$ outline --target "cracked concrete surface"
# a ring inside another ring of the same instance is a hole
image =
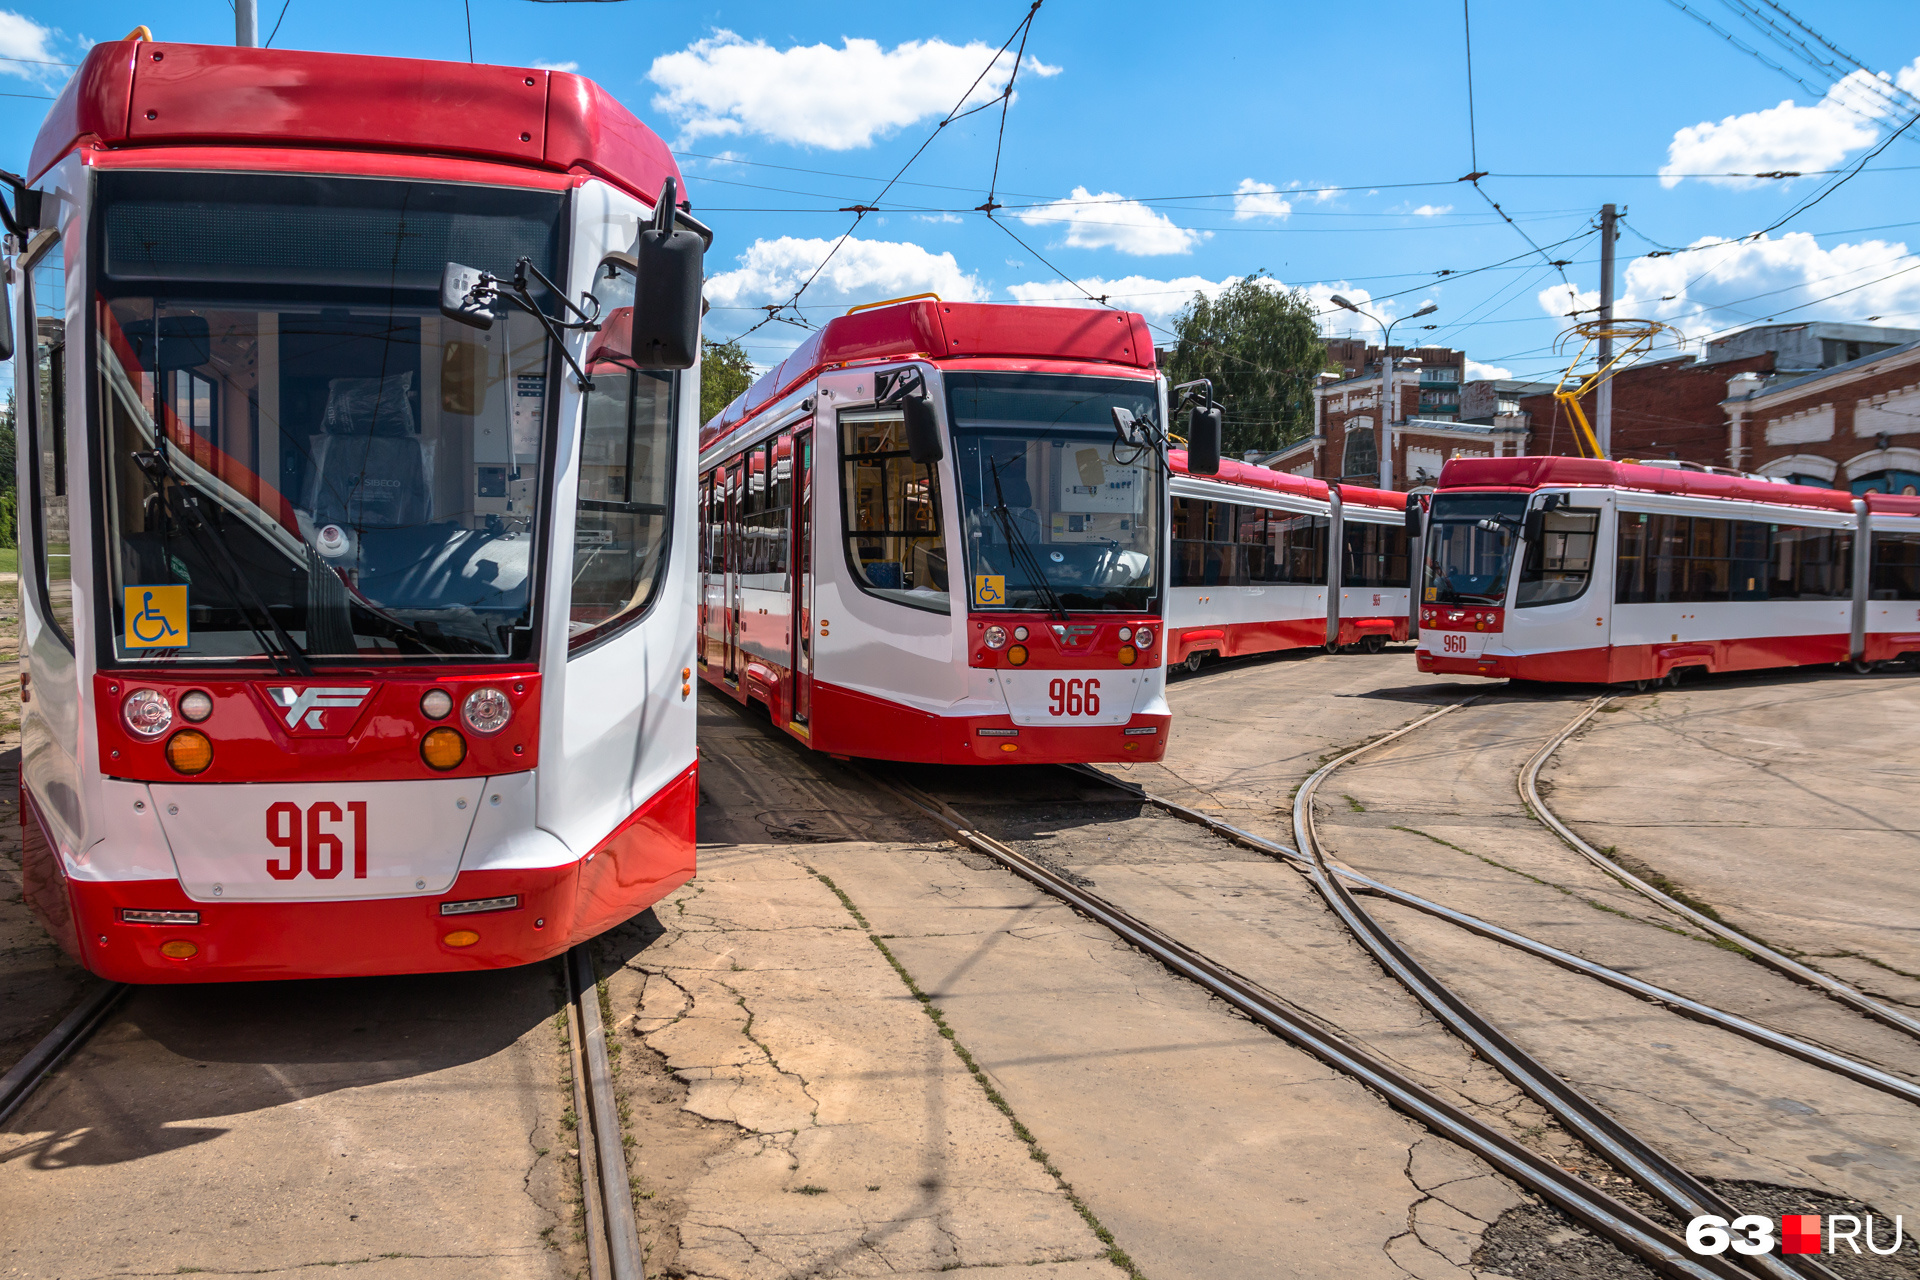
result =
[[[359,1271],[382,1277],[560,1277],[565,1259],[542,1235],[570,1231],[563,1204],[572,1174],[562,1172],[560,1065],[553,1025],[558,970],[545,965],[485,974],[137,989],[114,1017],[0,1132],[0,1274],[64,1279],[199,1272],[216,1276]]]

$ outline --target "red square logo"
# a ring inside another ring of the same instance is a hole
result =
[[[1822,1245],[1822,1221],[1820,1215],[1810,1214],[1783,1215],[1781,1237],[1783,1254],[1820,1254]]]

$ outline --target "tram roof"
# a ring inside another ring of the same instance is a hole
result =
[[[1849,512],[1855,495],[1844,491],[1771,481],[1762,477],[1690,470],[1556,455],[1534,455],[1502,458],[1457,458],[1445,462],[1438,490],[1530,491],[1542,488],[1598,487]],[[1889,514],[1920,515],[1920,497],[1865,494],[1870,510]]]
[[[1229,458],[1222,458],[1217,474],[1194,476],[1188,469],[1188,453],[1181,449],[1170,449],[1167,454],[1173,473],[1199,480],[1213,480],[1233,485],[1289,494],[1327,502],[1330,485],[1326,481],[1312,477],[1277,471]],[[1402,511],[1406,508],[1407,494],[1358,485],[1339,484],[1338,488],[1343,503]]]
[[[678,167],[664,142],[592,80],[565,72],[399,58],[127,40],[94,46],[54,104],[34,144],[28,172],[33,181],[79,145],[114,151],[134,148],[200,146],[326,149],[440,155],[602,178],[651,204],[666,177],[679,177]]]
[[[1154,348],[1144,318],[1137,313],[1104,309],[1039,307],[1008,304],[946,302],[932,299],[910,301],[835,317],[707,423],[701,434],[702,452],[798,385],[830,369],[915,358],[926,359],[947,368],[1019,368],[1018,361],[1051,361],[1054,371],[1141,376],[1155,370]],[[1063,371],[1062,365],[1084,366]]]

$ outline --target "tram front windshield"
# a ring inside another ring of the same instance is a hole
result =
[[[320,661],[525,659],[531,652],[532,603],[539,559],[550,350],[539,322],[505,306],[485,332],[441,317],[436,296],[442,266],[452,260],[510,277],[522,256],[556,278],[563,199],[558,193],[373,180],[111,172],[98,174],[96,375],[105,486],[104,548],[114,646],[118,659],[257,659],[290,643]]]
[[[948,373],[945,378],[965,525],[971,602],[976,609],[1041,610],[1057,606],[1072,611],[1151,611],[1157,606],[1160,538],[1160,463],[1154,452],[1117,442],[1111,408],[1126,407],[1137,419],[1159,420],[1157,384],[1151,381],[1026,374]]]
[[[1514,549],[1520,537],[1527,505],[1526,495],[1440,493],[1433,500],[1427,536],[1423,599],[1429,603],[1461,603],[1501,606],[1505,602]]]

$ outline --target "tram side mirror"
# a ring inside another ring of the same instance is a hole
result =
[[[1524,537],[1529,544],[1537,546],[1541,543],[1544,532],[1546,509],[1536,508],[1528,511],[1524,524]]]
[[[677,229],[675,217],[678,188],[676,180],[669,178],[663,183],[651,225],[641,231],[635,253],[636,288],[630,350],[634,368],[662,370],[691,368],[699,354],[700,323],[703,312],[702,288],[704,239],[695,231]]]
[[[473,291],[482,284],[482,273],[477,269],[449,261],[444,267],[440,288],[440,310],[445,317],[455,322],[482,330],[490,329],[494,321],[494,313],[490,304],[473,298]]]
[[[907,445],[911,461],[916,465],[929,465],[942,461],[944,450],[934,409],[928,400],[920,397],[910,397],[901,401]]]
[[[1422,510],[1418,496],[1409,495],[1405,515],[1405,530],[1408,537],[1417,540],[1422,536],[1423,528]]]
[[[1188,449],[1188,472],[1195,475],[1214,475],[1219,473],[1223,431],[1223,411],[1218,405],[1210,408],[1195,406],[1189,412]]]
[[[6,287],[4,282],[0,282],[0,362],[10,360],[14,354],[15,340],[11,302],[11,290]]]

